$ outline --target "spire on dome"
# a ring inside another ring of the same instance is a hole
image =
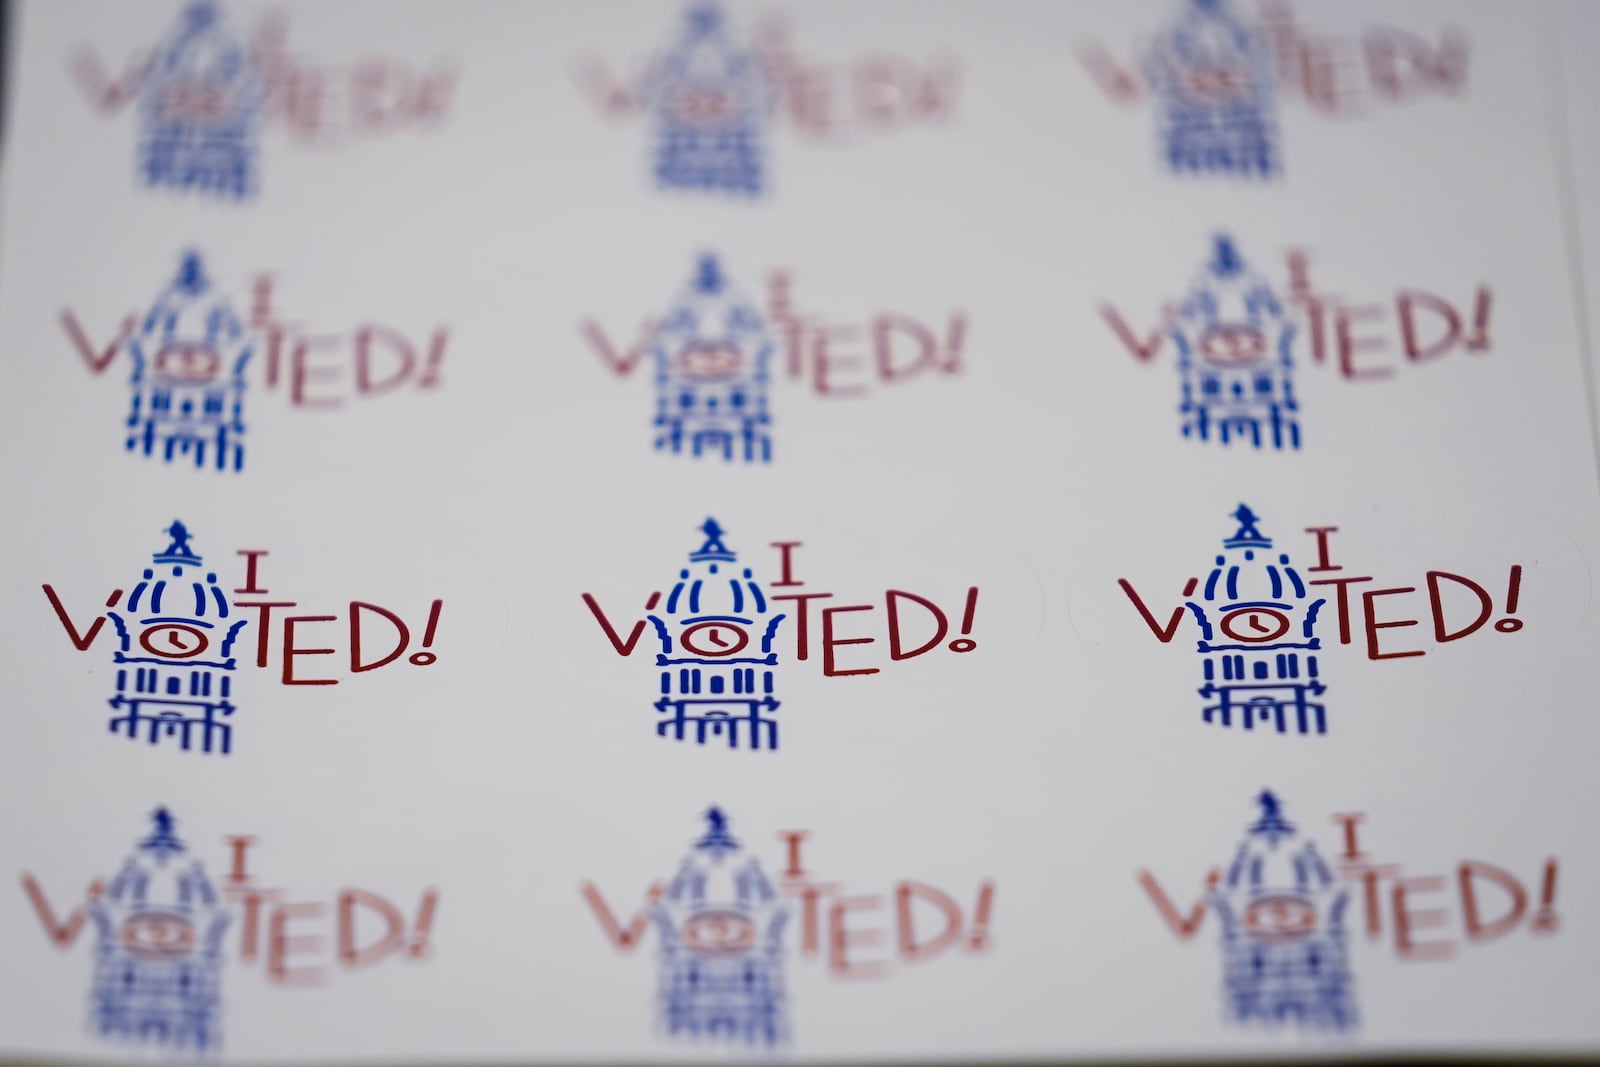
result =
[[[1214,235],[1214,251],[1210,269],[1215,276],[1222,278],[1232,277],[1241,274],[1246,266],[1230,236],[1222,234]]]
[[[198,556],[189,545],[190,533],[180,520],[175,520],[172,525],[165,530],[172,538],[170,545],[163,551],[153,555],[153,560],[157,563],[198,565],[202,563],[202,557]]]
[[[708,36],[714,34],[721,28],[722,14],[715,3],[696,3],[689,8],[687,15],[690,34],[697,36]]]
[[[211,28],[218,20],[218,13],[214,0],[195,0],[186,9],[182,16],[188,30],[192,32],[203,32]]]
[[[1297,829],[1283,816],[1281,802],[1269,789],[1263,789],[1256,799],[1262,810],[1261,818],[1249,827],[1249,834],[1267,837],[1269,846],[1275,845],[1280,837],[1293,836]]]
[[[721,539],[724,532],[714,519],[709,517],[699,529],[706,535],[706,540],[699,550],[691,553],[689,558],[693,562],[712,560],[718,560],[731,562],[736,561],[736,554],[724,545]]]
[[[712,806],[706,813],[708,828],[707,833],[695,843],[695,848],[716,853],[736,851],[740,846],[739,842],[731,836],[728,830],[728,820],[718,807]]]
[[[693,285],[696,292],[704,295],[713,296],[722,293],[726,284],[717,257],[713,254],[707,253],[700,257]]]
[[[175,819],[165,807],[158,807],[151,815],[153,826],[152,834],[141,842],[138,847],[142,850],[160,855],[185,851],[186,847],[181,840],[177,838],[175,831]]]
[[[187,294],[197,296],[204,292],[208,286],[200,254],[192,249],[184,253],[179,271],[174,284],[177,289]]]
[[[1242,502],[1232,515],[1239,523],[1239,530],[1222,542],[1226,548],[1250,547],[1272,548],[1272,540],[1260,532],[1256,525],[1260,519]]]

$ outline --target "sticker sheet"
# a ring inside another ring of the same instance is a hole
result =
[[[947,1062],[1600,1050],[1600,865],[1594,856],[1599,508],[1591,336],[1600,304],[1593,10],[1579,3],[1395,0],[496,2],[25,1],[14,9],[0,200],[0,338],[13,398],[0,429],[11,503],[3,588],[8,696],[1,758],[0,1059],[272,1063]]]

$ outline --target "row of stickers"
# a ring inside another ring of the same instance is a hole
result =
[[[984,959],[1004,937],[1005,898],[980,858],[963,882],[900,879],[864,888],[810,866],[816,842],[777,813],[732,806],[666,812],[648,834],[682,833],[686,851],[676,871],[639,870],[636,886],[578,885],[570,914],[623,956],[653,945],[656,998],[639,1006],[638,1027],[751,1047],[782,1044],[807,1027],[806,1005],[790,993],[792,968],[818,966],[837,982],[882,978],[892,967],[961,966]],[[23,871],[21,893],[46,944],[87,956],[89,1032],[174,1053],[213,1053],[223,1045],[225,994],[254,969],[273,987],[319,986],[336,972],[423,965],[436,953],[438,917],[476,904],[450,884],[353,885],[311,900],[267,875],[257,857],[276,843],[152,797],[121,866]],[[1011,592],[958,573],[931,587],[840,590],[809,568],[802,537],[733,530],[698,512],[682,516],[694,539],[637,566],[642,597],[626,602],[588,590],[569,597],[558,627],[588,655],[626,659],[639,715],[616,728],[745,760],[830,729],[825,714],[785,719],[786,677],[858,678],[931,656],[964,663]],[[1317,742],[1341,730],[1338,670],[1498,644],[1522,631],[1523,560],[1388,576],[1342,555],[1339,524],[1227,498],[1210,521],[1166,529],[1199,566],[1174,590],[1127,571],[1095,593],[1143,643],[1184,664],[1183,713],[1215,731]],[[151,545],[129,546],[105,571],[133,576],[91,601],[39,580],[38,618],[102,671],[108,712],[82,720],[82,730],[116,744],[216,760],[241,754],[273,724],[250,707],[264,687],[358,685],[374,672],[433,667],[452,652],[452,597],[399,594],[308,608],[268,547],[212,544],[197,517],[151,516]],[[1397,960],[1439,959],[1489,943],[1557,934],[1561,859],[1530,866],[1472,858],[1424,875],[1367,851],[1366,813],[1295,811],[1292,793],[1267,788],[1216,833],[1218,863],[1207,871],[1116,873],[1178,943],[1212,939],[1226,1019],[1260,1029],[1353,1032],[1363,1016],[1353,944],[1387,945]],[[1302,410],[1295,374],[1305,370],[1356,383],[1434,372],[1493,355],[1494,288],[1442,292],[1414,286],[1352,302],[1319,291],[1303,249],[1272,270],[1228,233],[1219,233],[1148,320],[1128,308],[1161,304],[1163,294],[1105,295],[1099,306],[1108,358],[1174,362],[1177,376],[1156,389],[1183,447],[1269,451],[1315,450],[1320,413]],[[249,432],[259,394],[310,412],[446,388],[451,326],[411,333],[374,320],[335,335],[286,310],[270,275],[208,256],[200,240],[172,249],[174,272],[151,304],[115,325],[69,307],[61,312],[60,358],[80,361],[92,378],[127,375],[127,418],[103,434],[105,452],[240,478],[272,444]],[[784,410],[802,394],[835,398],[959,377],[976,360],[963,310],[884,311],[852,323],[805,305],[789,271],[688,251],[678,293],[631,332],[588,318],[579,327],[598,376],[648,377],[654,399],[640,401],[638,446],[693,462],[777,466],[807,445],[784,434]],[[139,183],[227,202],[271,197],[259,135],[271,123],[317,150],[427,131],[451,119],[457,70],[383,56],[337,67],[298,58],[277,16],[237,36],[214,1],[194,0],[168,37],[115,73],[91,50],[72,69],[90,104],[108,117],[135,112]],[[577,68],[576,87],[607,121],[649,121],[648,174],[655,187],[752,200],[775,195],[771,135],[778,123],[828,148],[951,119],[964,91],[955,62],[888,55],[821,64],[798,52],[784,23],[769,18],[743,38],[714,4],[692,4],[666,47],[630,78],[598,58]],[[1291,93],[1332,119],[1467,90],[1466,39],[1375,26],[1352,38],[1316,34],[1279,2],[1245,16],[1222,0],[1187,0],[1135,62],[1093,45],[1079,55],[1084,72],[1116,107],[1151,100],[1158,165],[1168,172],[1262,181],[1293,174],[1279,138],[1278,104]]]
[[[458,72],[450,62],[371,57],[345,67],[310,63],[292,52],[282,17],[266,17],[245,37],[229,32],[213,0],[190,3],[175,32],[114,74],[92,49],[75,57],[74,76],[91,105],[109,117],[136,105],[141,128],[136,172],[143,183],[236,200],[255,198],[264,184],[258,139],[263,124],[280,124],[302,145],[343,147],[374,138],[428,130],[449,117]],[[783,123],[811,142],[837,147],[914,126],[946,123],[957,110],[962,90],[959,65],[947,55],[913,60],[880,49],[861,59],[818,61],[798,52],[782,19],[767,17],[745,38],[731,28],[715,4],[695,3],[685,12],[672,44],[656,57],[622,64],[639,72],[628,76],[594,56],[576,70],[577,85],[600,115],[621,122],[645,117],[652,125],[649,174],[657,186],[759,198],[772,186],[768,139],[773,125]],[[1319,115],[1336,120],[1433,97],[1458,95],[1468,88],[1469,49],[1464,35],[1446,26],[1431,40],[1409,30],[1380,24],[1348,38],[1301,26],[1284,0],[1266,0],[1258,18],[1236,15],[1224,0],[1188,0],[1174,21],[1125,66],[1101,43],[1084,45],[1078,59],[1108,98],[1119,106],[1154,100],[1158,159],[1171,172],[1269,179],[1286,173],[1277,122],[1280,97],[1298,96]]]
[[[1493,289],[1486,283],[1453,297],[1410,286],[1389,295],[1392,302],[1357,304],[1322,299],[1311,287],[1304,253],[1290,254],[1286,283],[1275,287],[1248,265],[1233,240],[1219,234],[1190,287],[1153,325],[1132,322],[1114,302],[1102,304],[1107,352],[1150,363],[1170,346],[1179,376],[1172,391],[1178,435],[1198,444],[1272,450],[1299,449],[1315,441],[1315,416],[1303,416],[1293,377],[1297,363],[1323,369],[1346,382],[1368,382],[1492,352]],[[243,471],[249,450],[246,395],[253,380],[297,410],[325,411],[406,391],[435,391],[441,384],[450,335],[448,325],[413,337],[379,322],[364,322],[347,334],[320,333],[279,319],[270,276],[257,279],[247,314],[210,275],[199,252],[183,253],[173,278],[144,313],[130,314],[112,336],[97,335],[69,306],[61,315],[63,357],[79,356],[90,375],[101,376],[120,363],[128,370],[131,394],[121,444],[131,454],[217,471]],[[872,388],[906,386],[963,373],[968,322],[960,310],[923,317],[884,311],[863,322],[826,326],[822,316],[796,307],[788,274],[774,270],[761,308],[734,286],[716,255],[701,255],[681,291],[659,317],[648,318],[636,339],[619,340],[593,319],[581,324],[599,370],[626,379],[648,362],[654,394],[653,411],[641,405],[640,446],[673,455],[770,464],[779,452],[772,388],[777,380],[826,398],[860,396]],[[115,430],[106,433],[108,450],[117,447]]]
[[[728,813],[712,806],[675,872],[638,872],[641,888],[610,896],[590,880],[582,882],[564,922],[592,923],[596,943],[628,956],[653,940],[656,1024],[662,1033],[760,1047],[780,1044],[805,1025],[805,1007],[787,993],[790,966],[819,966],[838,982],[884,979],[897,967],[959,966],[989,954],[1000,897],[996,880],[977,872],[963,885],[937,885],[908,877],[867,891],[807,867],[809,831],[756,830],[763,848],[734,833]],[[1414,874],[1363,850],[1365,813],[1331,812],[1337,830],[1325,836],[1304,832],[1276,793],[1264,789],[1239,829],[1237,846],[1208,871],[1185,872],[1174,885],[1141,868],[1135,890],[1148,897],[1150,921],[1185,943],[1207,931],[1216,942],[1225,1017],[1248,1027],[1332,1034],[1356,1029],[1362,1015],[1351,945],[1364,939],[1399,961],[1438,961],[1508,938],[1546,939],[1560,930],[1558,856],[1526,871],[1470,858],[1438,873]],[[262,975],[269,986],[290,989],[323,986],[336,974],[426,963],[433,951],[433,926],[446,898],[441,886],[403,886],[382,892],[348,885],[330,899],[302,899],[257,868],[255,835],[226,833],[217,848],[190,848],[172,812],[158,807],[114,874],[94,877],[81,900],[62,908],[35,872],[23,871],[20,882],[44,936],[60,950],[88,956],[90,1033],[181,1054],[215,1052],[223,1043],[225,962]],[[1225,850],[1227,827],[1213,834]]]

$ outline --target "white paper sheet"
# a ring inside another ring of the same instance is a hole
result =
[[[17,878],[0,901],[0,1054],[96,1061],[137,1054],[286,1062],[1001,1059],[1597,1048],[1592,761],[1600,511],[1567,197],[1593,184],[1582,126],[1584,51],[1587,8],[1481,3],[1233,3],[1196,46],[1228,61],[1191,67],[1181,4],[728,3],[725,39],[769,79],[741,138],[701,135],[740,114],[748,65],[684,83],[670,59],[693,14],[668,4],[225,4],[205,48],[177,49],[181,4],[26,4],[16,13],[0,256],[0,344],[11,374],[8,742],[0,750],[3,844]],[[1221,171],[1173,174],[1160,132],[1172,92],[1145,79],[1159,40],[1193,92],[1238,97]]]

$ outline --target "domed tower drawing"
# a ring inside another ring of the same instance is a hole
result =
[[[1264,790],[1257,799],[1263,814],[1248,830],[1221,882],[1211,890],[1209,902],[1221,921],[1224,962],[1223,987],[1227,1016],[1238,1023],[1293,1024],[1304,1028],[1342,1030],[1355,1027],[1358,1019],[1346,946],[1345,914],[1349,893],[1309,841],[1300,841],[1275,794]]]
[[[778,709],[773,668],[779,663],[772,644],[785,615],[777,612],[748,567],[738,567],[736,554],[723,543],[724,530],[710,517],[700,528],[706,539],[689,557],[689,565],[681,570],[661,612],[647,615],[659,639],[660,696],[654,706],[663,717],[655,729],[659,736],[705,744],[721,738],[731,749],[740,747],[778,749],[778,723],[769,715]]]
[[[771,1045],[787,1039],[783,938],[787,910],[756,859],[747,855],[729,831],[727,818],[714,806],[706,814],[708,831],[695,843],[664,893],[654,902],[652,914],[661,938],[658,1002],[662,1024],[667,1033]]]
[[[1181,435],[1199,441],[1215,440],[1223,445],[1246,440],[1255,448],[1299,449],[1298,403],[1293,392],[1291,347],[1297,331],[1281,303],[1261,277],[1248,269],[1229,236],[1216,236],[1213,255],[1189,290],[1169,331],[1177,349],[1182,388]]]
[[[755,53],[731,43],[722,13],[715,3],[697,2],[688,8],[681,37],[656,63],[645,84],[643,95],[656,126],[655,179],[660,188],[713,191],[742,196],[758,196],[764,188],[763,127],[772,97],[767,77]]]
[[[238,471],[243,468],[245,425],[243,421],[244,369],[254,350],[253,340],[227,300],[207,277],[198,252],[186,252],[176,278],[158,297],[127,344],[133,362],[131,407],[127,420],[126,450],[170,463],[185,455],[196,467]]]
[[[144,184],[202,193],[228,199],[243,200],[254,196],[257,186],[257,137],[265,94],[264,82],[245,47],[226,34],[214,0],[195,0],[187,6],[173,35],[159,46],[141,88],[140,110],[142,123],[139,172]]]
[[[1216,173],[1267,179],[1280,173],[1273,59],[1265,38],[1251,23],[1233,16],[1224,0],[1188,0],[1181,15],[1157,42],[1147,59],[1147,76],[1157,103],[1159,147],[1166,166],[1174,173]]]
[[[771,462],[770,417],[767,410],[768,364],[775,345],[755,307],[729,285],[715,256],[705,255],[699,260],[697,272],[664,319],[650,346],[656,385],[655,449],[678,455],[720,455],[725,461]]]
[[[185,751],[197,744],[202,752],[226,755],[231,751],[231,725],[221,720],[231,717],[236,707],[230,702],[233,671],[237,668],[232,646],[247,620],[236,618],[215,573],[202,570],[203,559],[190,546],[190,531],[178,520],[165,530],[171,542],[154,556],[126,600],[108,613],[120,642],[114,654],[116,694],[108,703],[124,714],[111,720],[109,730],[154,745],[174,737]]]
[[[174,818],[163,807],[153,812],[153,831],[139,843],[105,891],[93,900],[89,908],[96,936],[93,987],[89,998],[90,1030],[99,1036],[153,1046],[167,1052],[205,1053],[221,1046],[221,941],[229,920],[215,887],[198,861],[189,861],[185,844],[176,836]]]
[[[1243,503],[1232,515],[1239,527],[1224,540],[1198,599],[1185,602],[1202,631],[1196,647],[1202,656],[1204,683],[1198,694],[1215,701],[1204,708],[1203,721],[1232,727],[1235,715],[1245,731],[1265,724],[1280,733],[1326,734],[1325,706],[1311,699],[1327,691],[1319,678],[1318,650],[1322,646],[1314,631],[1325,599],[1314,598],[1285,553],[1273,553],[1273,542],[1257,528],[1258,517]]]

